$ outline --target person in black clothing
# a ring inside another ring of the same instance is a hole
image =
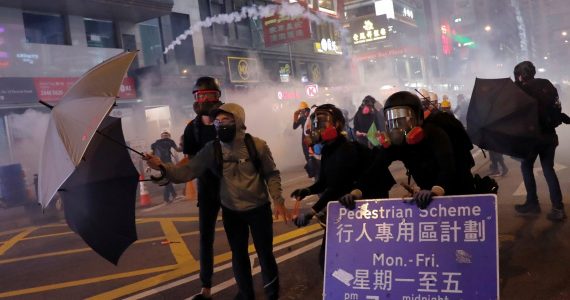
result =
[[[368,178],[373,170],[386,168],[394,161],[401,160],[420,189],[414,192],[412,202],[417,204],[420,209],[425,209],[430,203],[433,196],[473,194],[474,190],[473,176],[470,170],[474,163],[472,156],[467,150],[469,157],[456,160],[453,143],[459,142],[451,140],[447,132],[435,122],[424,121],[422,103],[416,95],[403,91],[395,93],[388,98],[384,107],[387,131],[380,134],[379,138],[381,146],[374,162],[361,178]],[[354,207],[354,201],[359,197],[354,193],[345,195],[341,199],[341,203],[348,207]],[[432,112],[428,118],[445,117],[444,112]],[[459,165],[458,161],[465,161]]]
[[[304,100],[300,104],[298,109],[294,112],[293,121],[293,129],[295,130],[300,127],[301,129],[301,143],[303,154],[305,158],[306,163],[304,167],[306,171],[309,178],[313,178],[316,177],[316,170],[314,170],[315,163],[313,163],[314,157],[311,157],[309,147],[305,141],[305,124],[310,113],[310,109],[308,105]]]
[[[311,186],[295,190],[291,195],[299,201],[311,194],[320,194],[319,200],[314,204],[309,212],[300,213],[294,221],[297,226],[306,226],[315,215],[325,209],[328,202],[337,200],[345,194],[353,190],[353,183],[360,178],[360,171],[366,168],[372,160],[372,150],[355,142],[348,142],[346,138],[342,133],[345,121],[342,112],[332,104],[325,104],[318,107],[314,113],[311,131],[312,142],[324,144],[321,151],[321,166],[319,179]],[[388,192],[395,182],[388,169],[375,169],[374,176],[375,181],[370,180],[360,191],[365,198],[388,198]],[[319,261],[321,268],[324,268],[324,258],[325,236],[323,234],[323,242],[320,250]],[[361,183],[366,179],[360,179]]]
[[[200,294],[196,295],[193,299],[211,299],[211,292],[213,269],[213,248],[215,232],[215,227],[220,208],[220,195],[219,190],[220,186],[219,179],[211,171],[206,171],[203,175],[198,178],[197,187],[198,191],[197,195],[199,212],[200,250],[200,279],[202,283],[202,289]],[[216,139],[217,133],[210,115],[212,111],[223,104],[220,100],[221,92],[220,86],[215,78],[209,77],[199,77],[193,89],[194,101],[193,108],[197,115],[186,127],[184,131],[183,142],[183,153],[187,155],[190,159],[202,149],[206,143]]]
[[[548,124],[547,120],[549,119],[548,110],[549,101],[558,101],[558,94],[555,87],[548,80],[544,79],[534,78],[536,71],[535,66],[529,61],[523,61],[514,68],[515,83],[528,94],[538,101],[538,108],[539,122],[541,129],[541,136],[535,149],[528,158],[522,160],[521,165],[521,170],[527,194],[525,204],[515,205],[515,210],[521,214],[538,214],[541,210],[538,200],[536,183],[533,171],[534,164],[537,158],[540,157],[541,165],[549,190],[552,206],[552,208],[547,218],[553,221],[559,221],[566,218],[559,181],[555,172],[554,167],[555,152],[558,145],[558,137],[554,127]]]
[[[171,138],[171,134],[167,131],[161,132],[161,138],[151,145],[152,152],[156,155],[160,157],[162,161],[167,162],[172,162],[172,155],[171,148],[178,152],[182,151],[182,149],[176,145],[176,144]],[[176,197],[176,193],[174,187],[172,183],[167,183],[164,187],[164,192],[163,194],[165,203],[171,203]],[[169,197],[172,196],[172,199]]]
[[[376,125],[378,132],[384,131],[384,119],[382,113],[377,110],[375,106],[378,102],[371,96],[369,95],[364,98],[353,119],[354,128],[356,139],[361,144],[371,148],[372,146],[368,139],[367,135],[370,128],[373,123]]]

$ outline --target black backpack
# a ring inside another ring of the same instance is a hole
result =
[[[553,129],[559,126],[562,122],[562,109],[557,90],[548,79],[536,78],[531,80],[530,80],[525,84],[524,89],[533,97],[539,101],[540,119],[539,119],[541,126],[545,129]]]

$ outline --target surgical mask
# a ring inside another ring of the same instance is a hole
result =
[[[237,124],[234,123],[230,124],[220,125],[216,126],[218,137],[220,141],[225,143],[229,143],[233,141],[236,135],[236,125]]]

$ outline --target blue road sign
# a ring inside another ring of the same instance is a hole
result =
[[[413,300],[474,299],[498,299],[498,249],[497,204],[495,195],[472,195],[468,196],[456,196],[436,197],[426,210],[421,210],[414,205],[407,203],[402,199],[372,200],[357,201],[356,209],[350,211],[337,202],[328,203],[327,218],[325,272],[323,298],[333,300],[371,300],[390,299]]]

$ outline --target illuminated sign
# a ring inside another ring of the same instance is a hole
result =
[[[393,26],[389,25],[387,21],[386,16],[375,16],[377,17],[368,18],[363,20],[355,21],[351,22],[349,26],[350,35],[352,39],[352,43],[356,45],[379,41],[385,40],[388,36],[393,30]]]
[[[414,26],[416,25],[415,21],[414,12],[412,8],[402,3],[391,0],[380,0],[374,2],[375,8],[375,12],[377,16],[384,15],[389,19],[396,19]]]
[[[441,26],[441,36],[442,50],[443,54],[448,56],[451,55],[453,47],[452,42],[450,31],[450,27],[448,23],[444,22]]]
[[[230,77],[230,82],[241,83],[255,82],[259,82],[259,73],[257,60],[253,58],[239,57],[232,57],[228,56],[228,69]]]
[[[280,63],[279,66],[279,73],[281,82],[289,82],[290,77],[291,73],[291,67],[290,63]]]
[[[338,45],[337,47],[337,42],[330,39],[331,38],[324,39],[324,38],[319,42],[315,42],[314,45],[314,51],[317,53],[336,55],[341,55],[342,51]]]

